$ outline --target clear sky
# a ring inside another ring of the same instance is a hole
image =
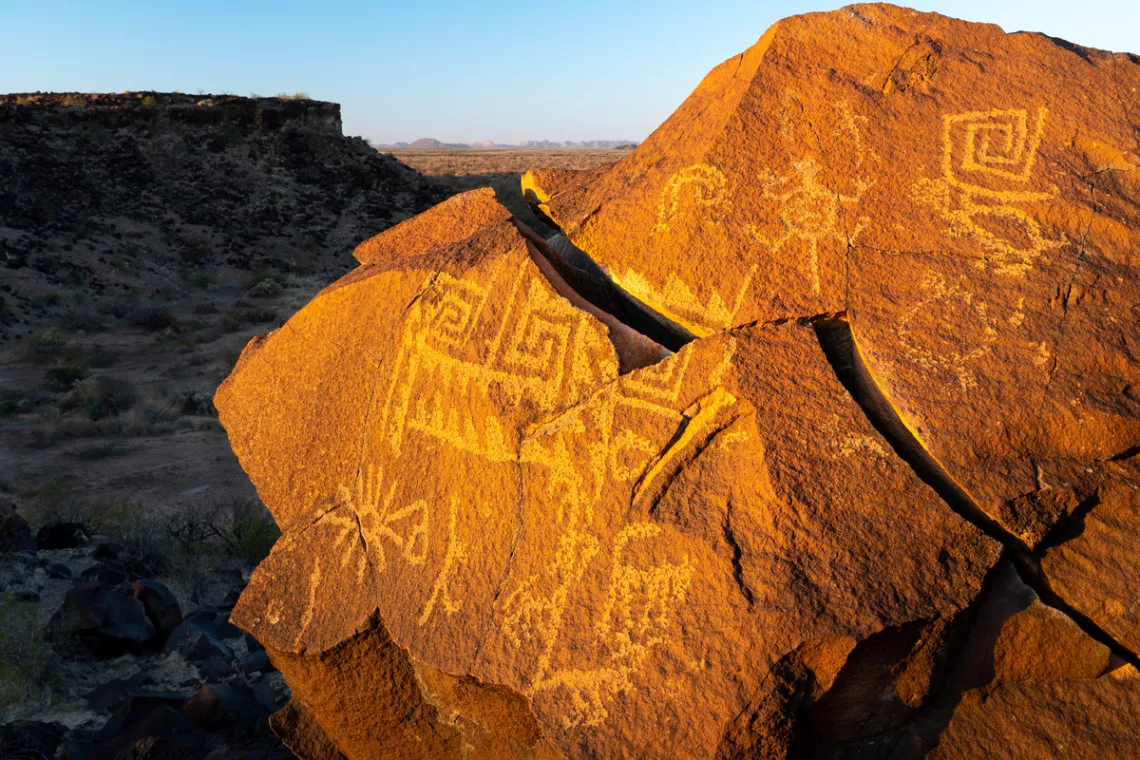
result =
[[[323,2],[248,0],[85,0],[0,0],[0,92],[169,90],[271,94],[300,91],[342,104],[345,132],[383,142],[431,137],[447,141],[549,139],[642,139],[674,110],[710,67],[750,46],[772,22],[788,15],[840,6],[805,0],[604,0],[464,2],[460,0],[330,0]],[[1087,46],[1140,53],[1140,0],[921,0],[915,7],[997,24],[1008,30],[1038,30]]]

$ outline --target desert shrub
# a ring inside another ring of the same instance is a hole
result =
[[[180,407],[182,415],[217,417],[217,412],[210,394],[192,390],[188,390],[181,394]]]
[[[193,287],[205,289],[217,283],[216,277],[202,272],[191,272],[187,279]]]
[[[281,532],[270,516],[266,514],[247,518],[239,518],[234,520],[231,531],[230,549],[242,560],[253,563],[259,563],[267,557],[276,541],[281,537]]]
[[[77,383],[69,396],[60,407],[67,409],[82,408],[90,420],[97,420],[127,411],[137,401],[138,393],[134,386],[127,380],[99,375],[84,379]]]
[[[120,319],[124,319],[134,310],[138,307],[138,300],[135,296],[125,295],[103,301],[98,308],[101,313]]]
[[[143,106],[150,107],[154,106],[156,102],[154,96],[150,95],[146,95],[141,99],[141,103]]]
[[[48,397],[41,398],[42,394],[14,389],[0,389],[0,417],[9,417],[19,413],[29,411]]]
[[[56,673],[58,660],[50,645],[38,630],[36,616],[30,612],[28,603],[18,601],[7,594],[0,594],[0,709],[32,701],[33,692],[47,688]]]
[[[283,287],[277,280],[267,278],[257,282],[248,292],[248,296],[256,298],[263,298],[274,297],[282,293]]]
[[[99,500],[81,509],[82,522],[92,534],[108,535],[128,539],[145,534],[148,526],[147,511],[142,501],[125,499]]]
[[[248,563],[258,563],[266,557],[281,533],[265,507],[255,500],[236,499],[227,503],[199,504],[165,516],[162,522],[162,534],[178,549],[188,555],[214,550]]]
[[[290,100],[306,100],[310,99],[308,93],[303,91],[291,93],[281,92],[276,95],[277,99]]]
[[[155,305],[141,305],[132,309],[126,316],[126,321],[130,326],[156,332],[168,329],[177,330],[179,324],[169,309]]]
[[[64,96],[61,101],[61,104],[66,107],[87,107],[88,101],[85,95],[77,93],[71,93]]]
[[[204,303],[196,304],[193,309],[193,313],[200,316],[203,315],[218,314],[219,310],[213,302],[206,302]]]
[[[121,357],[118,353],[104,346],[94,345],[87,352],[87,362],[92,367],[101,369],[113,366],[118,363]]]
[[[26,519],[34,525],[41,525],[52,522],[65,521],[76,521],[79,515],[74,496],[75,479],[66,475],[60,475],[40,485],[32,494],[32,504]]]
[[[59,330],[52,329],[35,333],[23,339],[21,348],[24,360],[41,363],[62,359],[75,359],[83,354],[82,348],[75,344],[67,333]]]
[[[78,364],[65,364],[50,368],[45,373],[45,385],[50,390],[61,392],[68,391],[80,381],[87,377],[88,371],[85,366]]]
[[[106,324],[104,316],[91,308],[74,306],[64,311],[60,318],[60,325],[69,330],[82,330],[90,332],[106,330]]]

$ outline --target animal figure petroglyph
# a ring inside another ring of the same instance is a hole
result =
[[[1031,119],[1026,109],[995,109],[944,115],[943,120],[942,176],[937,179],[922,178],[913,186],[912,195],[917,201],[933,206],[948,225],[952,235],[971,238],[982,248],[975,256],[983,265],[989,262],[999,274],[1024,275],[1042,254],[1063,244],[1065,239],[1049,240],[1043,234],[1038,221],[1018,205],[1049,200],[1054,193],[1029,189],[1038,150],[1044,134],[1047,109],[1041,106]]]
[[[669,221],[678,214],[679,200],[683,189],[691,187],[693,203],[699,207],[707,207],[730,204],[727,179],[719,168],[705,163],[698,163],[686,167],[673,174],[666,183],[662,191],[657,211],[657,221],[651,231],[651,235],[670,231]]]
[[[956,378],[963,394],[977,386],[977,380],[969,365],[991,352],[999,336],[998,328],[1000,324],[990,312],[990,305],[978,299],[959,282],[948,283],[941,273],[930,271],[925,274],[918,285],[925,295],[900,316],[896,331],[906,356],[917,365],[927,371],[948,372]],[[960,319],[962,324],[971,324],[974,334],[972,341],[961,343],[952,340],[944,351],[936,352],[912,335],[911,324],[919,314],[928,312],[937,307],[948,309]],[[1021,324],[1016,314],[1013,322]]]

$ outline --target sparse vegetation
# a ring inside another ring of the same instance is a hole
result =
[[[28,603],[19,601],[3,592],[0,596],[0,709],[4,709],[39,695],[42,691],[50,689],[58,664],[58,658],[35,624],[29,624]]]
[[[283,100],[306,100],[310,99],[309,94],[303,91],[291,93],[282,92],[277,94],[276,97]]]
[[[227,503],[198,505],[167,516],[163,521],[162,532],[165,538],[184,554],[206,550],[212,546],[241,561],[252,564],[259,562],[266,557],[281,533],[266,509],[259,502],[238,499]]]

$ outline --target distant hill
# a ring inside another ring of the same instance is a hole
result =
[[[469,143],[444,143],[433,138],[420,138],[410,143],[401,141],[396,143],[375,145],[379,149],[391,149],[402,150],[415,149],[434,150],[457,149],[522,149],[545,150],[604,150],[622,148],[635,148],[639,143],[626,140],[555,141],[543,140],[527,140],[516,144],[496,143],[492,141],[477,141]]]
[[[444,143],[433,138],[420,138],[405,146],[407,149],[465,149],[470,147],[469,145],[457,143]]]

